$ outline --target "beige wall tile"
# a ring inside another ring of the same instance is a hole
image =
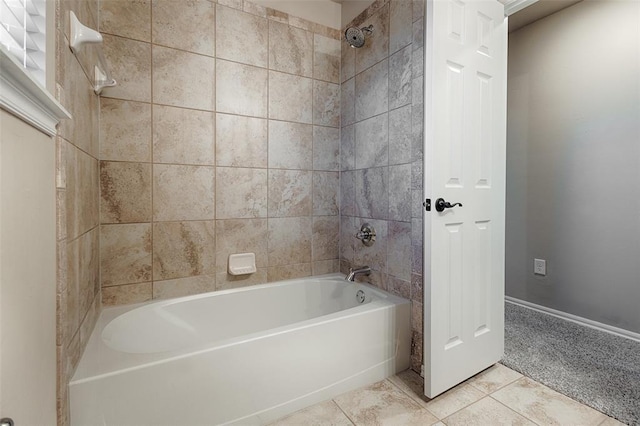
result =
[[[216,86],[217,90],[216,97],[216,108],[218,112],[267,118],[267,85],[268,75],[266,69],[226,61],[216,60]]]
[[[65,308],[66,314],[64,315],[66,323],[62,325],[64,328],[64,340],[67,345],[76,333],[78,329],[80,322],[79,287],[79,240],[75,239],[66,244],[66,250],[67,254],[66,259],[67,264],[66,266],[67,274],[66,295],[63,299],[67,302]]]
[[[418,302],[412,301],[411,304],[411,322],[412,330],[418,332],[423,332],[423,304]]]
[[[312,79],[271,71],[269,73],[269,118],[274,119],[290,121],[301,123],[312,123],[312,96],[313,88]]]
[[[389,37],[389,52],[392,54],[412,42],[412,26],[408,24],[412,23],[413,5],[412,0],[390,0],[390,14]]]
[[[96,227],[78,238],[77,276],[78,282],[78,293],[79,327],[82,320],[91,307],[94,297],[98,293],[100,288],[99,277],[99,229]]]
[[[269,120],[269,143],[268,147],[269,155],[269,168],[302,169],[308,170],[312,168],[313,148],[313,127],[310,125]]]
[[[242,10],[243,8],[243,0],[217,0],[217,3],[221,5],[227,6],[235,9]]]
[[[288,265],[269,267],[268,270],[268,282],[274,282],[291,279],[300,278],[311,276],[311,263],[305,263],[301,264]]]
[[[153,99],[154,103],[212,111],[215,107],[214,79],[211,77],[215,75],[215,59],[196,54],[153,45]]]
[[[228,266],[228,259],[230,254],[245,253],[250,252],[255,254],[257,268],[265,268],[267,265],[267,254],[268,236],[267,219],[228,219],[228,220],[216,220],[216,269],[218,273],[226,273]]]
[[[318,170],[337,171],[340,167],[340,128],[313,126],[313,169]]]
[[[421,48],[424,44],[424,20],[423,18],[413,21],[413,39],[412,43],[413,45],[413,49]]]
[[[215,49],[215,4],[207,0],[195,0],[179,2],[174,0],[153,0],[152,4],[153,12],[153,43],[214,57]]]
[[[267,168],[267,120],[255,118],[223,114],[218,113],[216,116],[216,163],[218,166]]]
[[[341,44],[339,40],[335,40],[318,34],[314,34],[314,52],[313,75],[314,79],[326,81],[333,83],[340,83]]]
[[[153,282],[153,299],[164,299],[180,297],[215,291],[215,275],[201,275],[190,277],[170,280],[156,281]]]
[[[321,275],[333,273],[338,273],[340,270],[339,259],[331,259],[333,260],[313,261],[312,264],[312,275]]]
[[[424,18],[425,6],[425,0],[413,0],[413,20],[414,22],[419,19]]]
[[[155,105],[153,109],[153,161],[157,163],[189,164],[204,165],[215,165],[214,137],[215,115],[211,112]]]
[[[105,88],[102,93],[103,97],[149,102],[151,101],[151,44],[114,36],[104,35],[104,52],[107,63],[110,65],[112,74],[117,80],[118,84],[114,87]]]
[[[158,164],[153,167],[153,213],[154,221],[187,220],[201,220],[214,219],[214,197],[215,181],[214,168],[206,166],[164,165]]]
[[[394,54],[389,58],[389,108],[394,109],[411,103],[412,99],[412,53],[411,46],[407,46]]]
[[[424,75],[424,48],[413,49],[412,56],[412,77],[415,78]]]
[[[418,274],[413,273],[411,281],[411,300],[416,301],[422,304],[424,299],[423,294],[423,276]]]
[[[283,170],[269,170],[268,193],[268,217],[310,216],[312,211],[312,171]]]
[[[56,240],[59,241],[66,239],[67,235],[67,221],[66,198],[66,191],[63,189],[56,189]]]
[[[66,155],[65,151],[67,142],[60,136],[56,136],[55,140],[56,146],[56,155],[55,159],[56,165],[56,188],[62,189],[66,188]]]
[[[341,99],[340,103],[341,115],[341,125],[344,126],[353,124],[356,120],[356,103],[355,105],[356,97],[355,91],[356,85],[355,86],[356,78],[352,78],[342,83],[340,88],[341,92]]]
[[[355,50],[355,69],[357,74],[361,72],[389,56],[389,7],[388,3],[371,17],[359,26],[363,27],[372,24],[374,28],[373,34],[366,35],[366,40],[364,46]]]
[[[411,185],[411,164],[402,164],[404,165],[392,166],[389,167],[389,219],[394,220],[407,222],[411,222],[411,204],[412,198],[409,189]]]
[[[378,115],[359,122],[355,124],[355,168],[359,169],[383,166],[387,166],[389,157],[388,120],[388,113]]]
[[[268,47],[267,42],[269,33],[267,19],[223,6],[219,4],[216,8],[216,56],[219,58],[261,67],[267,67],[268,59]]]
[[[313,81],[313,123],[317,125],[339,127],[340,123],[340,85],[321,81]]]
[[[138,223],[134,224],[102,225],[100,229],[100,258],[101,286],[106,286],[145,282],[152,280],[151,271],[152,262],[151,253],[151,223]]]
[[[407,105],[403,107],[393,110],[389,112],[389,165],[409,163],[412,157],[412,137],[411,128],[412,124],[411,109],[411,105]]]
[[[356,203],[356,180],[358,171],[345,171],[341,173],[340,180],[340,192],[339,207],[341,215],[355,216],[357,208]]]
[[[355,243],[361,244],[361,242],[354,237],[360,228],[355,226],[355,218],[347,216],[340,216],[340,227],[339,250],[339,257],[341,260],[345,260],[351,263],[355,263]]]
[[[402,280],[392,276],[389,276],[388,281],[388,286],[387,288],[389,292],[396,295],[407,299],[411,299],[411,283],[407,281]]]
[[[388,222],[384,220],[364,219],[356,219],[355,224],[356,229],[354,233],[352,228],[350,237],[354,238],[355,233],[359,231],[364,223],[369,223],[376,230],[376,241],[374,245],[367,247],[358,240],[354,241],[354,263],[357,265],[369,265],[373,270],[386,273],[387,269],[387,247],[389,243],[388,238]]]
[[[313,216],[338,215],[339,211],[338,204],[338,192],[340,184],[339,176],[339,172],[321,172],[313,171]]]
[[[251,14],[265,18],[267,17],[267,8],[263,6],[254,3],[250,1],[244,1],[243,4],[243,11]]]
[[[100,130],[99,134],[100,144],[100,160],[148,162],[151,160],[151,104],[107,98],[100,98]]]
[[[216,291],[225,290],[250,286],[267,283],[267,268],[258,268],[256,272],[252,274],[240,275],[235,276],[224,272],[216,274]]]
[[[341,83],[355,76],[355,57],[357,49],[353,48],[341,37]]]
[[[269,69],[298,75],[308,77],[312,77],[313,71],[313,34],[307,31],[274,21],[269,21]]]
[[[302,263],[307,263],[311,261],[311,253],[312,221],[310,217],[294,217],[290,218],[269,218],[268,223],[269,234],[268,263],[269,267]]]
[[[100,32],[135,39],[142,41],[151,41],[151,0],[102,0],[99,2],[100,8]]]
[[[187,222],[169,222],[153,223],[153,280],[161,280],[202,275],[215,273],[215,221],[189,221]]]
[[[152,299],[152,283],[131,284],[111,287],[107,287],[102,290],[102,304],[105,306],[110,306],[131,304],[144,302]]]
[[[69,215],[73,215],[73,227],[67,229],[68,238],[74,238],[88,231],[99,223],[99,170],[98,161],[93,157],[80,150],[76,150],[75,159],[76,163],[72,169],[75,174],[73,181],[73,185],[67,188],[67,196],[70,191],[74,192],[74,200],[73,211],[67,210],[67,220],[69,224]]]
[[[340,221],[338,216],[325,216],[321,217],[313,217],[312,252],[312,258],[314,261],[323,260],[337,259],[339,251],[339,229]]]
[[[78,168],[77,163],[77,152],[79,152],[72,144],[65,142],[65,150],[64,150],[66,169],[66,200],[67,238],[72,239],[78,236],[77,201],[77,192],[78,190],[77,185],[76,169]]]
[[[374,66],[357,75],[355,79],[355,120],[360,121],[388,111],[388,90],[389,86],[388,77],[388,60],[385,59]]]
[[[355,196],[356,202],[356,215],[367,218],[384,219],[388,218],[388,167],[377,167],[356,171],[356,192]]]
[[[100,166],[100,192],[101,196],[100,211],[102,223],[147,222],[151,220],[151,165],[142,163],[118,162],[101,161]]]
[[[261,169],[237,168],[228,168],[218,167],[216,170],[216,194],[217,198],[216,207],[216,219],[243,218],[267,217],[267,170]]]
[[[411,222],[404,222],[388,221],[388,258],[387,262],[389,274],[401,279],[408,281],[411,279],[411,261],[412,257],[411,242]]]
[[[63,80],[58,79],[60,85],[59,100],[72,116],[71,119],[62,120],[58,128],[58,134],[93,157],[98,157],[99,147],[98,129],[99,121],[99,99],[93,91],[93,87],[84,73],[76,56],[66,49],[63,55],[64,59],[62,66],[65,70]],[[79,58],[85,58],[81,54]]]

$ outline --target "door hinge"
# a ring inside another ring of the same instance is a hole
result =
[[[426,211],[431,211],[431,201],[428,197],[423,203],[423,207],[424,206]]]

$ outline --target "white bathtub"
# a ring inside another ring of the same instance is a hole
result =
[[[167,425],[264,424],[294,411],[385,378],[409,367],[410,349],[410,302],[367,285],[345,282],[342,275],[333,274],[186,297],[147,304],[104,309],[70,384],[71,426],[100,425]],[[364,304],[356,300],[358,289],[365,293]]]

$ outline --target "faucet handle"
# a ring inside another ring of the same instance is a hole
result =
[[[368,223],[364,223],[359,232],[354,236],[358,239],[360,239],[365,246],[371,246],[375,243],[376,235],[375,229]]]

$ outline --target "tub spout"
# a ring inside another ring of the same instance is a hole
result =
[[[349,273],[345,278],[346,281],[354,282],[356,276],[359,275],[369,275],[371,272],[371,268],[367,266],[364,266],[359,268],[353,269],[355,268],[350,268]]]

